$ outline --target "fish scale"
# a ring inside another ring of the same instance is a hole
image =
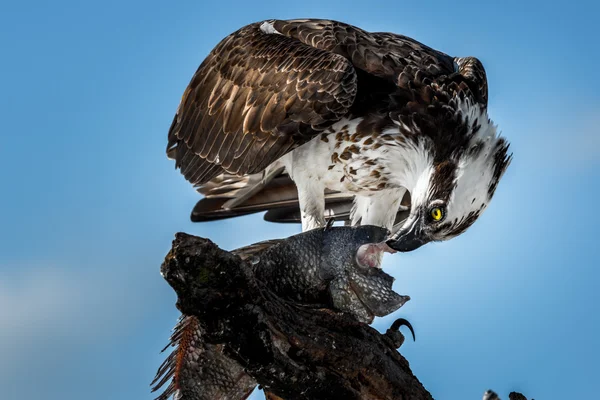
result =
[[[385,316],[401,307],[410,297],[397,294],[392,290],[393,278],[380,269],[361,265],[357,260],[358,249],[364,245],[380,243],[387,239],[388,229],[374,226],[364,225],[357,227],[333,227],[316,229],[290,237],[254,255],[253,266],[256,277],[269,285],[269,288],[282,297],[304,303],[330,307],[341,311],[348,312],[362,322],[370,323],[374,316]]]

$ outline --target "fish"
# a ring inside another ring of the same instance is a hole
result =
[[[385,243],[390,233],[387,229],[371,225],[355,226],[331,226],[315,229],[283,239],[257,243],[232,252],[252,264],[256,278],[266,283],[271,290],[280,296],[303,304],[323,306],[348,313],[361,322],[371,323],[375,316],[385,316],[397,310],[408,301],[411,297],[397,294],[392,288],[394,278],[387,274],[372,261],[386,248]]]

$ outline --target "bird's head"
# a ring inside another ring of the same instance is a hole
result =
[[[435,143],[435,136],[428,136],[430,144],[427,148],[431,155],[427,167],[417,176],[414,188],[409,188],[411,196],[411,206],[410,215],[387,243],[393,249],[404,252],[411,251],[431,241],[441,241],[451,239],[466,231],[478,218],[490,203],[499,181],[510,163],[512,156],[507,153],[509,145],[506,140],[498,135],[496,127],[488,118],[486,110],[464,101],[456,103],[456,124],[449,124],[455,135],[455,145],[447,141]],[[453,137],[447,131],[445,137]]]

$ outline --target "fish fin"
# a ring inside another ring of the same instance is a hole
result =
[[[403,306],[406,302],[410,300],[409,296],[400,295],[392,290],[392,283],[393,279],[380,270],[375,272],[381,275],[381,277],[367,276],[355,273],[350,274],[349,280],[352,291],[356,293],[362,303],[376,316],[382,317],[390,314]]]
[[[243,247],[231,251],[231,253],[239,256],[242,260],[246,260],[253,256],[255,256],[260,253],[284,241],[284,239],[276,239],[272,240],[269,240],[256,243]]]
[[[341,311],[350,313],[352,315],[361,322],[369,324],[373,321],[374,317],[372,313],[365,306],[353,290],[348,290],[348,281],[344,278],[339,279],[335,279],[330,283],[329,290],[334,308]]]
[[[169,344],[164,348],[163,353],[170,347],[175,348],[159,368],[155,378],[151,384],[153,392],[159,390],[169,381],[169,385],[155,400],[168,400],[172,395],[174,399],[206,400],[211,399],[225,399],[229,398],[246,399],[254,390],[256,383],[237,362],[226,355],[223,351],[223,346],[206,343],[203,339],[203,330],[197,318],[193,316],[182,316],[175,327]]]

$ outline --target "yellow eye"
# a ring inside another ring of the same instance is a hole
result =
[[[434,221],[440,221],[443,217],[443,212],[441,208],[439,207],[435,207],[431,209],[431,217],[432,217]]]

